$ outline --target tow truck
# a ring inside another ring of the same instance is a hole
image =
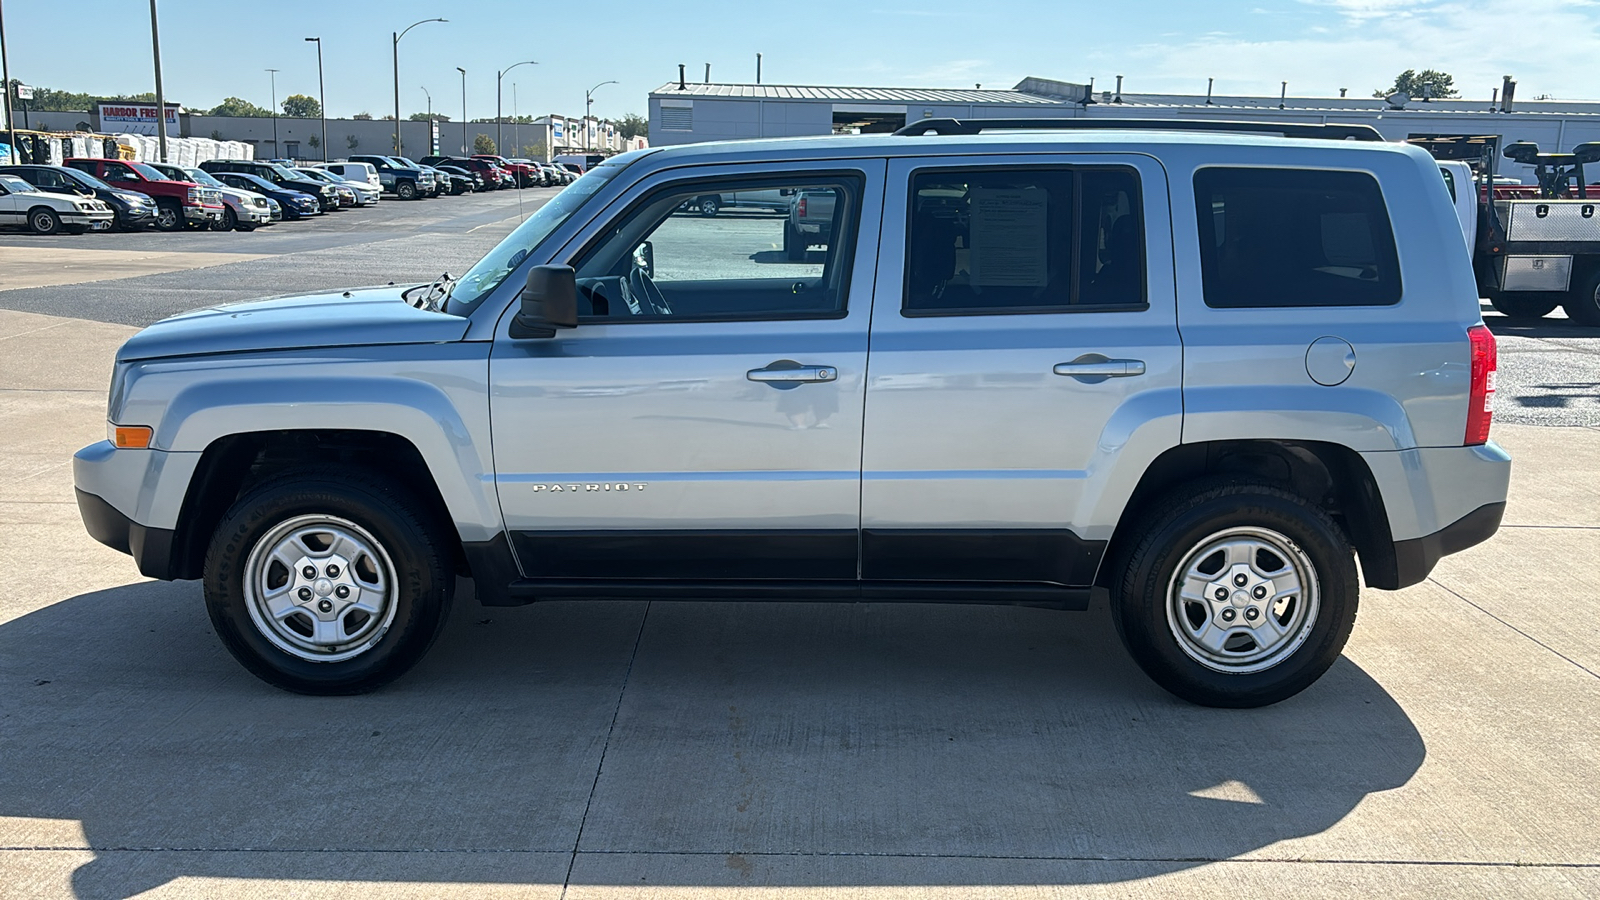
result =
[[[1425,147],[1439,160],[1465,228],[1481,295],[1498,311],[1513,319],[1538,319],[1561,307],[1575,324],[1600,327],[1600,185],[1588,185],[1583,167],[1600,161],[1600,142],[1582,143],[1568,153],[1541,151],[1535,142],[1512,142],[1500,154],[1498,135],[1413,137],[1411,141]],[[1536,185],[1502,185],[1496,180],[1495,166],[1500,156],[1535,168]],[[1461,183],[1467,169],[1474,175],[1470,185]],[[1462,192],[1471,189],[1471,203],[1464,203]]]

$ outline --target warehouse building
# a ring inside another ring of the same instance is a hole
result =
[[[655,145],[766,137],[885,132],[924,118],[1158,118],[1220,121],[1241,120],[1372,125],[1389,141],[1428,137],[1500,136],[1503,144],[1531,140],[1547,151],[1570,151],[1577,143],[1600,142],[1600,101],[1517,100],[1513,88],[1509,103],[1499,89],[1492,100],[1341,97],[1335,98],[1149,94],[1097,89],[1092,85],[1029,77],[1010,89],[887,88],[669,82],[649,94],[650,140]],[[1498,169],[1532,183],[1532,168],[1501,159]]]

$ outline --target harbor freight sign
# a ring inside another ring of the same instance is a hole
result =
[[[98,130],[104,133],[157,134],[158,109],[155,104],[116,102],[103,102],[98,104],[97,111],[99,122]],[[169,136],[178,136],[178,104],[167,104],[166,109],[166,131]]]

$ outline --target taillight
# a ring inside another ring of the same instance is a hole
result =
[[[1496,387],[1497,349],[1495,337],[1486,326],[1479,324],[1471,327],[1468,331],[1471,348],[1471,382],[1469,406],[1464,441],[1464,445],[1478,445],[1488,442],[1492,421],[1492,411]]]
[[[801,218],[805,217],[807,213],[807,202],[806,198],[802,197],[797,202],[797,216]]]

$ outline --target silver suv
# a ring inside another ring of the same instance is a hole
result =
[[[557,598],[759,599],[1000,603],[1082,610],[1102,587],[1127,650],[1160,686],[1198,704],[1253,707],[1285,699],[1314,682],[1337,658],[1356,620],[1358,581],[1389,591],[1422,581],[1440,557],[1489,538],[1502,518],[1511,460],[1489,437],[1496,357],[1449,197],[1430,156],[1361,127],[1106,121],[963,123],[942,119],[889,135],[704,144],[626,153],[593,168],[454,282],[284,298],[188,312],[140,332],[119,350],[110,394],[108,436],[75,456],[79,505],[89,532],[159,579],[202,579],[210,616],[225,645],[254,674],[289,691],[332,695],[372,690],[413,666],[440,633],[458,573],[490,607]],[[768,189],[829,200],[826,242],[795,258],[784,251],[785,213],[734,209],[706,219],[686,200]]]

